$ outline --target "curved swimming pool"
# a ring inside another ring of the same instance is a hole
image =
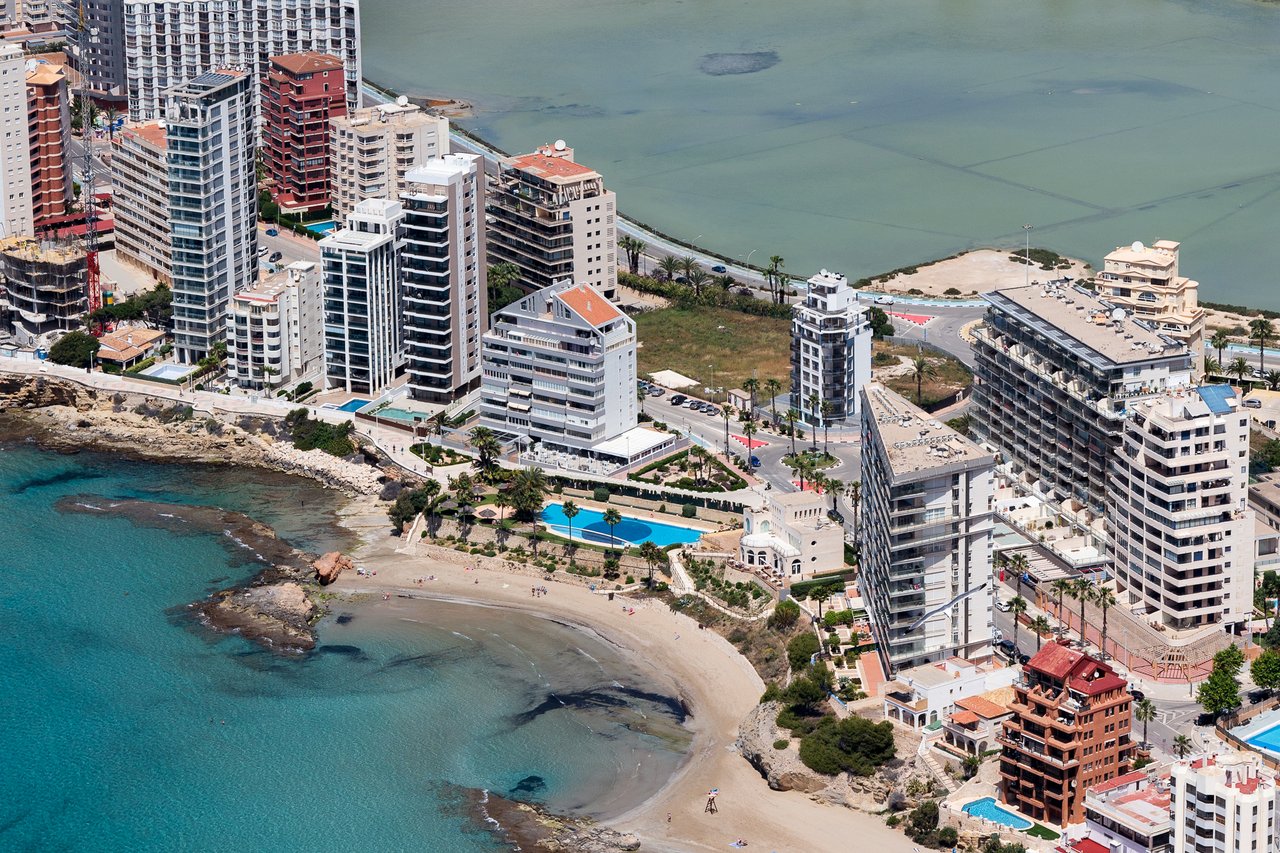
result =
[[[622,545],[638,545],[649,540],[661,547],[676,544],[691,544],[698,541],[703,531],[687,527],[624,515],[621,522],[614,527],[612,540],[609,525],[604,523],[602,512],[579,507],[579,511],[572,521],[573,538],[594,544],[609,545],[615,542]],[[563,513],[563,504],[553,503],[546,506],[540,514],[540,519],[551,531],[560,535],[569,536],[570,523]]]
[[[974,817],[983,818],[1019,831],[1024,831],[1034,826],[1031,822],[998,805],[993,797],[986,797],[969,803],[962,808],[964,812]]]

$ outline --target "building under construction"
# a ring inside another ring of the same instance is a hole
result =
[[[88,296],[86,278],[86,255],[82,248],[72,244],[38,241],[29,237],[0,238],[0,285],[3,289],[11,333],[19,345],[44,345],[60,333],[81,328],[88,309]]]

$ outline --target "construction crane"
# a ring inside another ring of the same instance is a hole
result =
[[[82,177],[84,192],[85,233],[84,237],[86,286],[90,314],[102,307],[102,296],[96,227],[96,207],[94,173],[94,163],[91,132],[92,100],[87,77],[82,72],[78,107],[80,111],[83,142],[83,154]],[[84,1],[78,4],[78,31],[80,35],[78,50],[83,51],[90,39],[96,37],[97,30],[87,25]],[[104,330],[103,323],[93,324],[94,334],[100,336]]]

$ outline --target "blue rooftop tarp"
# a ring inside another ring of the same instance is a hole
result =
[[[1229,385],[1209,385],[1196,388],[1197,392],[1213,413],[1218,414],[1223,414],[1231,412],[1233,407],[1227,401],[1235,397],[1235,389]]]

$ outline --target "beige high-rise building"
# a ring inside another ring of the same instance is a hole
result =
[[[0,183],[4,187],[0,192],[0,237],[24,236],[33,234],[32,183],[26,81],[26,61],[21,48],[15,44],[0,45],[0,123],[3,127],[3,134],[0,138]]]
[[[428,113],[402,98],[395,104],[382,104],[332,119],[330,136],[332,173],[331,178],[332,201],[335,220],[344,221],[360,201],[371,198],[397,200],[406,187],[405,175],[413,166],[449,153],[449,127],[447,118]]]
[[[159,121],[127,125],[114,135],[111,163],[116,256],[119,260],[142,269],[167,286],[172,280],[168,170],[166,159],[167,146],[164,126]]]
[[[519,283],[539,290],[565,278],[594,288],[612,300],[617,296],[617,264],[616,195],[605,189],[600,173],[575,162],[573,149],[558,141],[532,153],[503,160],[500,177],[490,191],[488,210],[489,263],[512,262],[521,272]]]
[[[1119,247],[1105,257],[1103,269],[1097,277],[1097,291],[1101,297],[1133,313],[1138,319],[1146,321],[1158,331],[1186,344],[1200,365],[1203,361],[1203,345],[1205,312],[1198,302],[1199,283],[1179,274],[1179,242],[1161,240],[1148,247],[1137,241],[1129,246]]]

